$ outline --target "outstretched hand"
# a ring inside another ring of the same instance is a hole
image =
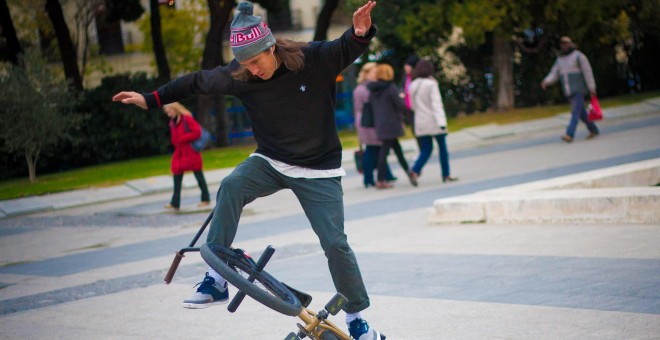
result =
[[[360,36],[365,36],[372,24],[371,19],[371,11],[376,5],[376,1],[368,1],[367,3],[355,11],[353,15],[353,24],[355,35]]]
[[[125,104],[133,104],[143,109],[147,109],[147,105],[144,96],[138,93],[134,92],[129,92],[123,91],[113,96],[112,100],[116,102],[119,101]]]

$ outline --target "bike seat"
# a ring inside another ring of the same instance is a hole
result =
[[[312,300],[312,296],[308,294],[291,287],[285,283],[281,283],[285,286],[299,299],[302,305],[302,307],[308,307]]]

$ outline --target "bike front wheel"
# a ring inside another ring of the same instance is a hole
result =
[[[224,247],[208,243],[200,246],[200,254],[207,264],[215,270],[230,283],[249,296],[266,306],[280,313],[291,316],[298,316],[302,310],[302,305],[298,298],[281,282],[263,270],[257,271],[254,261],[243,253]],[[254,278],[254,283],[247,279],[251,276]]]

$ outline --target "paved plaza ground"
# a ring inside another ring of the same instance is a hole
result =
[[[435,200],[660,158],[660,101],[606,111],[599,138],[587,141],[584,125],[580,125],[574,144],[560,142],[567,116],[520,124],[481,127],[449,135],[452,174],[461,180],[449,184],[441,181],[437,158],[431,158],[416,188],[407,183],[404,173],[392,162],[393,171],[399,179],[390,190],[365,189],[346,151],[344,187],[346,231],[358,258],[372,304],[362,315],[390,339],[659,339],[660,329],[660,223],[596,222],[455,223],[431,224],[428,216]],[[295,329],[296,319],[276,313],[248,298],[233,315],[222,306],[201,310],[187,310],[180,307],[207,268],[197,253],[185,257],[171,285],[161,283],[175,251],[187,245],[209,212],[194,209],[200,193],[192,184],[183,192],[184,214],[173,214],[161,209],[170,197],[167,177],[136,181],[121,187],[84,190],[71,193],[0,202],[0,339],[168,339],[172,338],[281,339]],[[235,244],[257,256],[269,243],[277,249],[267,269],[279,279],[314,296],[311,307],[319,310],[334,293],[322,250],[292,192],[283,191],[247,205]],[[229,170],[208,171],[212,190],[217,192],[219,181]],[[414,142],[405,143],[409,160],[416,156]],[[344,327],[343,312],[331,320]]]

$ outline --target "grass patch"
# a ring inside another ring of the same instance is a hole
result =
[[[110,163],[51,174],[38,175],[36,183],[32,183],[26,178],[4,181],[0,182],[0,200],[45,194],[92,187],[104,187],[122,184],[129,180],[162,175],[171,175],[170,169],[171,155],[157,156]],[[203,152],[204,169],[209,170],[234,166],[244,159],[254,150],[254,146],[239,146],[233,147],[207,150]]]
[[[10,180],[0,182],[0,200],[45,194],[92,187],[104,187],[122,184],[130,180],[161,175],[170,175],[170,154],[151,157],[104,164],[54,174],[38,175],[38,181],[32,184],[27,178]],[[456,132],[466,128],[488,124],[506,124],[550,117],[560,113],[569,111],[569,104],[518,108],[502,112],[492,112],[476,113],[463,117],[449,118],[450,131]],[[204,170],[210,170],[235,166],[255,150],[255,146],[249,145],[206,150],[203,154]],[[660,96],[660,90],[642,93],[619,96],[600,100],[601,107],[605,108],[638,103],[644,100]],[[344,130],[339,132],[343,147],[349,149],[358,147],[358,139],[355,131]],[[406,128],[406,134],[403,139],[412,138],[412,132]]]

